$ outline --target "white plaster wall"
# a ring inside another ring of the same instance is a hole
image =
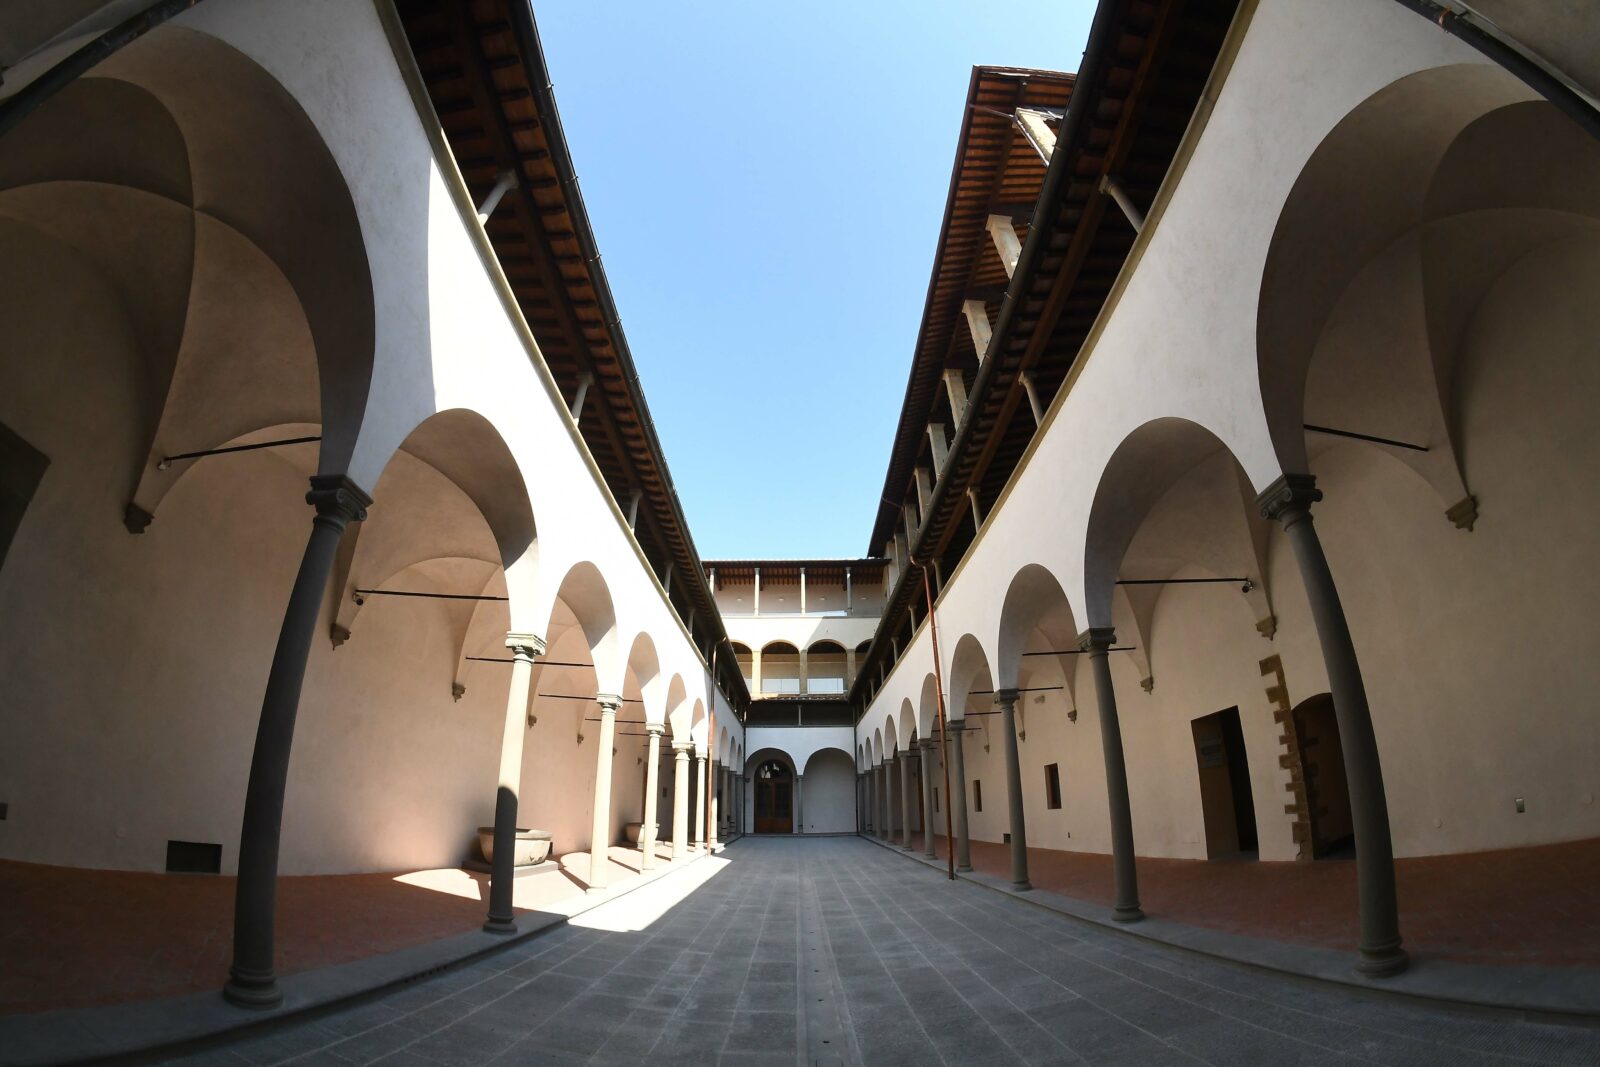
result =
[[[834,748],[849,755],[853,750],[853,729],[848,726],[750,726],[747,731],[747,750],[752,756],[766,748],[777,749],[787,754],[800,774],[816,752],[829,748]]]
[[[1466,483],[1483,511],[1474,532],[1457,531],[1442,515],[1446,505],[1424,480],[1370,446],[1315,447],[1310,464],[1328,498],[1315,511],[1361,658],[1382,753],[1397,851],[1401,856],[1515,846],[1595,835],[1595,729],[1577,710],[1594,687],[1592,604],[1597,591],[1584,537],[1558,534],[1594,526],[1592,493],[1566,491],[1593,468],[1594,313],[1580,295],[1593,285],[1593,247],[1577,238],[1518,259],[1474,316],[1459,358],[1459,431]],[[1041,562],[1059,578],[1080,629],[1113,621],[1110,602],[1086,596],[1084,561],[1090,508],[1105,460],[1130,431],[1155,417],[1182,416],[1208,428],[1234,452],[1258,491],[1281,472],[1266,430],[1256,372],[1256,307],[1266,249],[1289,189],[1328,130],[1369,95],[1418,68],[1482,62],[1396,5],[1365,0],[1339,5],[1263,0],[1180,182],[1145,236],[1123,289],[1081,358],[1082,373],[1054,406],[1033,452],[941,597],[939,611],[945,680],[961,635],[976,636],[992,666],[988,689],[1018,682],[1018,664],[996,662],[1002,595],[1023,565]],[[1120,610],[1115,620],[1126,644],[1145,638],[1156,689],[1144,694],[1133,656],[1112,654],[1138,851],[1149,856],[1205,855],[1190,719],[1237,705],[1245,735],[1263,859],[1292,857],[1279,741],[1257,661],[1280,653],[1293,705],[1328,686],[1295,564],[1279,530],[1267,540],[1265,578],[1279,629],[1268,643],[1236,590],[1172,587],[1162,593],[1143,635]],[[1030,845],[1108,849],[1093,679],[1077,665],[1078,722],[1066,722],[1065,691],[1023,706],[1022,772]],[[999,716],[975,716],[965,744],[972,836],[998,842],[1007,826]],[[924,624],[857,727],[858,746],[877,754],[907,701],[920,708],[931,643]],[[1045,811],[1043,765],[1061,762],[1064,809]],[[983,781],[985,811],[972,812],[970,779]]]
[[[0,268],[18,275],[7,314],[9,343],[0,416],[53,459],[0,577],[7,633],[0,655],[9,684],[0,707],[0,786],[11,813],[0,829],[0,856],[56,863],[159,870],[167,838],[222,842],[225,869],[232,870],[256,718],[282,612],[311,522],[303,492],[316,458],[306,449],[204,460],[181,474],[146,534],[130,537],[118,521],[146,443],[125,408],[144,387],[120,298],[60,246],[25,246],[17,238]],[[743,732],[710,680],[584,452],[564,408],[483,259],[477,224],[440,166],[372,5],[358,0],[270,5],[215,0],[151,34],[141,46],[159,48],[163,32],[198,31],[230,44],[279,80],[321,132],[351,190],[374,278],[378,333],[368,412],[349,473],[368,489],[376,486],[395,446],[433,412],[462,407],[488,418],[519,466],[538,525],[537,564],[511,569],[509,628],[546,633],[561,576],[582,560],[597,565],[618,616],[613,637],[597,649],[588,691],[621,691],[633,634],[650,633],[666,674],[679,673],[740,745]],[[342,649],[325,641],[339,590],[330,590],[308,667],[288,788],[281,868],[287,874],[455,864],[491,813],[505,693],[502,677],[476,671],[462,700],[450,699],[460,641],[447,608],[391,602],[367,604]],[[556,829],[558,850],[587,847],[595,768],[594,723],[585,746],[536,700],[525,759],[523,820]],[[611,801],[612,836],[640,816],[639,738],[618,737]]]

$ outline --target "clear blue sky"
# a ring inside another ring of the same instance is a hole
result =
[[[704,558],[852,557],[866,551],[919,326],[972,65],[980,63],[1076,71],[1094,6],[1092,0],[947,3],[599,3],[553,0],[534,7],[575,166],[630,345],[697,547]]]

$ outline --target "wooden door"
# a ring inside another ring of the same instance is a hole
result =
[[[755,780],[754,833],[786,834],[793,832],[793,781],[787,767],[776,761],[770,761],[759,768]]]

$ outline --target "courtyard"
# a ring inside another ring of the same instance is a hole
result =
[[[503,953],[329,1015],[193,1054],[179,1062],[197,1064],[352,1063],[501,1063],[1174,1064],[1591,1064],[1600,1058],[1600,1030],[1457,1012],[1299,983],[1103,933],[969,883],[954,882],[857,837],[805,839],[751,838]]]

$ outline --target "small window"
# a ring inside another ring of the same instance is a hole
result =
[[[940,811],[939,802],[939,791],[937,786],[932,788],[933,809],[936,814]]]
[[[169,840],[167,844],[166,871],[172,873],[189,873],[216,874],[220,873],[222,854],[221,843],[206,843]]]
[[[1058,764],[1050,764],[1045,767],[1047,809],[1061,809],[1061,800],[1060,781]]]
[[[981,781],[974,779],[973,784],[974,811],[980,813],[983,811],[981,785]]]

